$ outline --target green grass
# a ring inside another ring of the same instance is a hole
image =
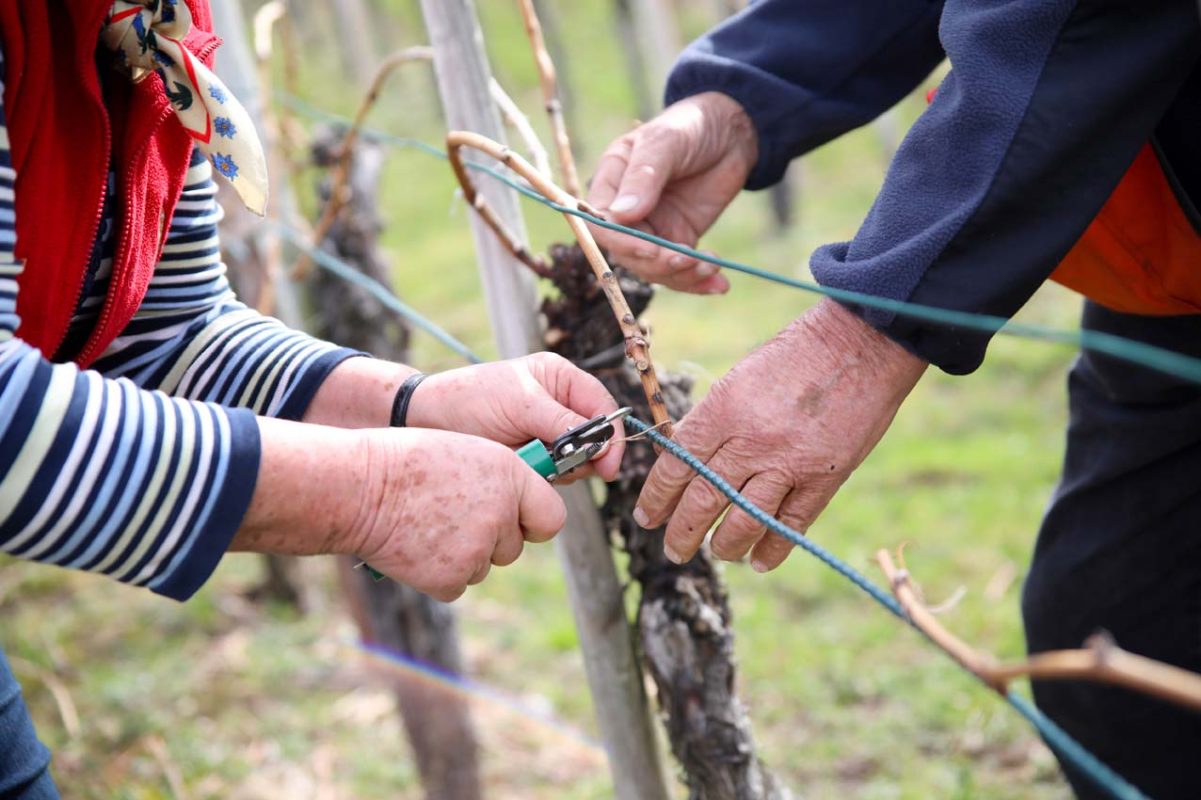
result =
[[[242,599],[259,575],[254,558],[233,555],[193,601],[181,606],[96,578],[11,561],[0,564],[0,641],[12,657],[68,798],[159,798],[172,796],[167,776],[176,771],[190,798],[421,797],[417,779],[387,688],[405,673],[381,668],[357,651],[327,562],[308,563],[317,609],[305,619]],[[739,682],[764,756],[795,790],[809,798],[1061,798],[1069,796],[1048,752],[1014,713],[885,613],[807,556],[798,553],[778,572],[761,577],[739,563],[726,568],[738,633]],[[1072,354],[1064,348],[998,338],[984,368],[967,380],[929,374],[878,449],[835,500],[810,534],[858,567],[874,575],[872,552],[908,541],[907,564],[934,604],[963,589],[963,599],[942,617],[947,626],[978,647],[1006,658],[1023,652],[1017,599],[1039,519],[1061,460],[1065,370]],[[585,736],[596,736],[584,675],[559,566],[551,547],[542,545],[457,603],[472,678],[529,709],[551,713]],[[493,353],[463,208],[446,164],[413,151],[397,151],[390,160],[384,186],[385,246],[394,260],[396,286],[405,299],[482,352]],[[865,128],[813,154],[802,163],[798,225],[784,235],[772,235],[763,197],[742,196],[704,244],[726,256],[802,276],[809,252],[820,243],[851,237],[882,180],[885,158],[876,132]],[[697,397],[737,360],[814,302],[814,297],[736,275],[724,299],[661,294],[650,314],[658,364],[698,376]],[[610,798],[606,768],[594,745],[486,697],[472,703],[482,738],[489,796],[500,798]],[[629,126],[633,105],[602,2],[558,3],[571,63],[585,172],[609,138]],[[480,0],[496,73],[526,109],[539,108],[535,78],[513,3]],[[393,80],[371,124],[397,134],[440,140],[430,79],[419,66]],[[332,38],[325,38],[304,69],[305,95],[323,107],[349,113],[357,100],[334,71]],[[1047,290],[1022,313],[1025,319],[1073,326],[1078,304],[1063,293]],[[546,209],[526,204],[528,227],[537,246],[566,237],[565,224]],[[391,0],[396,46],[420,40],[411,4]],[[441,346],[417,334],[414,361],[427,370],[456,364]],[[44,675],[55,675],[80,717],[79,732],[69,734]],[[902,122],[911,121],[924,105],[916,96],[897,111]]]

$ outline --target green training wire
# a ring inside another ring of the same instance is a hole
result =
[[[530,188],[490,167],[469,162],[468,166],[501,181],[524,195],[560,212],[576,216],[598,226],[635,237],[685,255],[729,269],[844,302],[886,311],[899,315],[954,327],[964,327],[988,333],[1076,346],[1104,354],[1196,383],[1201,383],[1201,360],[1155,346],[1107,333],[1085,330],[1067,330],[1029,323],[1013,322],[1003,317],[947,309],[885,298],[855,291],[833,288],[767,271],[747,264],[705,253],[660,237],[599,218],[578,209],[566,207],[545,198]]]
[[[408,320],[471,363],[476,364],[484,362],[464,344],[442,328],[403,302],[386,286],[323,250],[312,246],[305,236],[295,229],[278,222],[269,222],[279,236],[290,242],[310,257],[317,266],[339,277],[364,289],[386,307]]]
[[[711,255],[669,240],[596,217],[581,210],[567,207],[546,198],[525,184],[487,165],[466,161],[468,168],[496,179],[528,198],[560,213],[570,214],[597,226],[622,233],[717,266],[844,302],[948,326],[966,328],[986,333],[1074,346],[1111,356],[1127,362],[1146,367],[1201,385],[1201,360],[1162,348],[1111,334],[1096,331],[1062,329],[1029,323],[1013,322],[1003,317],[952,310],[880,297],[864,293],[821,286],[815,283],[785,276],[740,262]],[[365,128],[362,133],[387,144],[418,150],[441,159],[449,158],[445,151],[419,140]],[[281,99],[291,108],[311,117],[350,125],[350,119],[315,108],[296,96],[284,94]]]

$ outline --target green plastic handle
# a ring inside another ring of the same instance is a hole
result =
[[[557,470],[553,458],[543,442],[536,439],[521,447],[516,454],[541,476],[548,480],[557,476]]]

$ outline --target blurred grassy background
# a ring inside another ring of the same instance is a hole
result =
[[[9,561],[0,562],[0,641],[12,657],[44,739],[56,752],[55,771],[68,798],[418,798],[419,784],[385,685],[404,673],[362,656],[334,590],[330,563],[306,564],[318,608],[305,618],[244,599],[260,575],[255,558],[231,555],[196,599],[181,606],[92,577]],[[1009,708],[803,553],[766,578],[737,563],[726,568],[739,639],[740,683],[764,756],[800,795],[813,798],[1061,798],[1069,796],[1047,751]],[[832,504],[810,534],[869,573],[874,550],[909,542],[908,563],[932,604],[963,592],[943,621],[970,642],[1003,657],[1023,652],[1017,599],[1035,531],[1061,459],[1067,349],[1001,338],[983,369],[967,380],[928,374],[878,449]],[[492,577],[457,604],[471,676],[494,693],[473,703],[483,742],[488,793],[494,798],[602,798],[611,796],[559,567],[551,548],[544,545]],[[393,153],[384,187],[385,245],[395,264],[396,288],[404,298],[481,352],[493,353],[463,208],[445,163],[413,151]],[[764,196],[742,196],[703,244],[711,250],[777,271],[804,276],[807,256],[818,243],[851,237],[882,180],[887,155],[879,131],[868,127],[820,150],[799,164],[798,223],[784,235],[773,234]],[[697,376],[697,398],[732,364],[815,301],[810,296],[733,274],[731,294],[715,299],[662,293],[649,315],[660,367]],[[577,147],[586,174],[608,140],[630,126],[635,112],[608,2],[556,2],[574,91]],[[535,74],[514,2],[477,0],[496,74],[543,131]],[[334,112],[352,112],[360,92],[340,75],[334,36],[319,4],[309,4],[302,86],[305,98]],[[426,68],[412,67],[391,81],[370,124],[391,133],[441,141],[436,97]],[[380,45],[399,46],[423,41],[413,3],[391,0],[380,5]],[[1078,303],[1048,288],[1022,313],[1025,319],[1072,327]],[[531,239],[540,247],[566,236],[564,222],[543,208],[526,204]],[[428,370],[456,365],[439,345],[417,334],[414,363]],[[922,110],[924,89],[893,112],[902,131]],[[703,28],[707,4],[685,4],[689,32]],[[296,187],[310,195],[312,176],[301,174]]]

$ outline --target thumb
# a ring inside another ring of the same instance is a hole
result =
[[[563,433],[585,422],[589,419],[558,402],[548,394],[540,394],[532,402],[525,417],[529,428],[528,433],[545,442],[552,442]]]
[[[544,442],[551,442],[570,429],[598,416],[611,414],[617,410],[617,403],[602,383],[595,377],[581,370],[562,357],[543,353],[530,356],[525,363],[543,391],[534,393],[523,413],[523,419],[532,433]],[[592,462],[599,473],[608,480],[613,480],[619,468],[624,448],[621,442],[624,431],[620,419],[613,423],[616,446],[604,448]],[[574,477],[582,477],[587,473],[582,471]]]
[[[514,455],[513,461],[514,477],[518,494],[519,522],[526,539],[532,542],[543,542],[549,540],[562,529],[566,520],[566,508],[562,499],[549,483]]]
[[[615,197],[608,207],[612,220],[621,223],[629,223],[644,220],[657,205],[663,190],[678,169],[684,145],[678,132],[665,126],[648,125],[637,137],[632,148]]]

